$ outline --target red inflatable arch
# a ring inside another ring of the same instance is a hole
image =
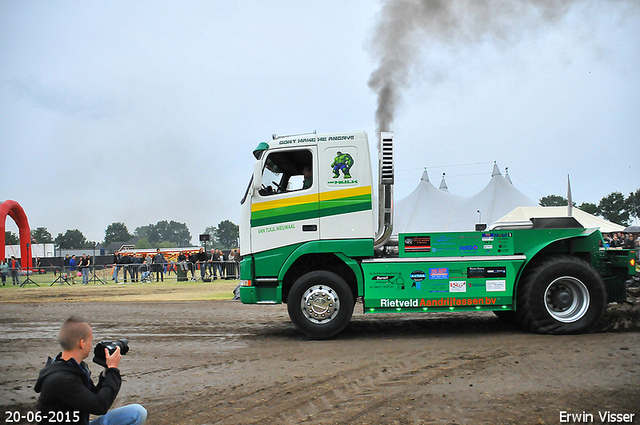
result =
[[[15,201],[8,200],[0,204],[0,261],[6,258],[5,255],[5,227],[7,214],[11,217],[19,228],[19,232],[21,259],[21,268],[32,268],[31,241],[31,235],[27,217],[22,207]]]

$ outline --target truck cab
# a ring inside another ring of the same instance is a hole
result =
[[[284,280],[285,263],[293,264],[304,256],[307,261],[330,261],[330,256],[341,255],[349,258],[368,257],[373,254],[374,222],[372,203],[372,176],[368,137],[364,131],[274,137],[272,141],[260,143],[254,152],[256,160],[252,178],[241,204],[240,250],[245,259],[241,266],[243,285],[240,291],[242,301],[279,303],[283,301],[281,288]]]

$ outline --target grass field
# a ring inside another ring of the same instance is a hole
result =
[[[76,279],[76,285],[70,285],[58,283],[52,284],[54,278],[51,273],[44,275],[35,275],[30,278],[40,286],[30,283],[22,287],[12,285],[10,276],[7,280],[6,286],[0,286],[0,303],[17,303],[32,302],[36,303],[51,302],[69,302],[142,301],[179,301],[202,300],[221,300],[233,298],[233,290],[238,284],[239,280],[215,280],[211,282],[177,282],[176,278],[168,279],[164,282],[117,284],[111,280],[105,280],[106,284],[96,284],[80,285],[81,278]],[[23,281],[24,277],[19,280]]]

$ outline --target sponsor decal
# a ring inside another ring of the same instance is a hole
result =
[[[431,252],[431,240],[430,236],[407,236],[404,238],[405,244],[405,252]]]
[[[337,185],[354,184],[358,184],[358,180],[352,179],[350,180],[343,180],[329,181],[325,182],[329,185]]]
[[[493,278],[506,277],[506,267],[467,267],[467,278]]]
[[[372,280],[377,281],[385,280],[389,280],[395,277],[395,275],[379,275],[372,277]]]
[[[487,280],[486,283],[486,291],[489,292],[495,292],[506,291],[506,280]]]
[[[416,282],[420,282],[426,278],[426,273],[422,271],[418,270],[416,271],[415,271],[410,274],[411,279]]]
[[[484,241],[484,238],[508,238],[512,237],[512,233],[510,232],[504,232],[500,233],[484,233],[483,232],[482,237]]]
[[[358,184],[358,180],[352,177],[351,170],[355,162],[350,153],[346,152],[337,151],[334,159],[330,166],[333,172],[332,180],[325,182],[329,185],[343,185]],[[336,136],[336,138],[332,137],[329,137],[330,140],[349,140],[345,138],[340,138],[346,136]]]
[[[409,275],[413,282],[412,287],[413,288],[415,288],[420,291],[421,289],[421,283],[426,277],[426,273],[420,270],[416,270],[418,271],[414,271]]]
[[[449,277],[449,269],[447,268],[432,268],[430,269],[429,270],[429,279],[448,279]]]
[[[459,248],[460,251],[464,252],[473,251],[477,251],[478,247],[477,245],[461,245]]]
[[[506,267],[487,267],[486,270],[486,276],[489,277],[506,277]]]
[[[452,298],[430,299],[419,299],[415,298],[411,299],[380,299],[380,308],[400,308],[423,307],[444,307],[467,306],[489,306],[496,305],[497,298],[483,297],[477,298]]]
[[[402,272],[397,275],[375,275],[370,278],[374,282],[384,282],[385,284],[389,284],[396,285],[396,290],[405,290],[405,285],[404,280],[402,277]],[[383,286],[379,286],[376,288],[380,288]],[[373,287],[375,286],[370,286]]]
[[[441,243],[448,241],[454,240],[453,239],[453,238],[449,236],[438,236],[436,242]]]
[[[458,292],[458,293],[462,292],[466,292],[466,281],[450,281],[449,284],[449,292]]]
[[[287,139],[279,141],[279,145],[301,144],[308,143],[313,143],[325,141],[336,141],[351,140],[355,140],[355,135],[339,135],[341,136],[321,137],[309,137],[293,139]]]
[[[296,229],[294,224],[286,224],[284,225],[266,227],[261,229],[258,229],[258,234],[269,233],[292,229]]]

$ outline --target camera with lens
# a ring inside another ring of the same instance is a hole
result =
[[[94,355],[93,362],[97,364],[106,368],[107,367],[106,360],[105,352],[105,348],[108,349],[110,355],[114,353],[117,347],[120,347],[120,354],[125,355],[129,350],[128,339],[122,339],[115,342],[106,340],[99,342],[96,346],[94,350]]]

